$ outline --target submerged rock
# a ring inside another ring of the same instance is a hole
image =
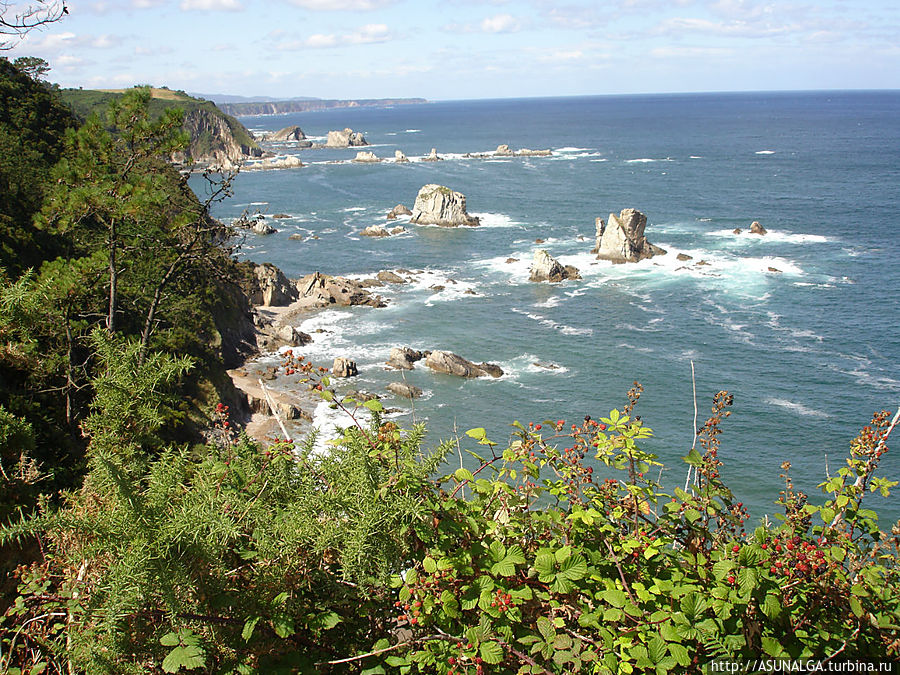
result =
[[[537,249],[534,254],[529,280],[533,282],[560,282],[567,279],[581,279],[579,271],[574,266],[564,266],[544,249]]]
[[[418,224],[432,224],[451,227],[462,226],[479,226],[479,219],[468,214],[466,208],[466,198],[462,193],[454,191],[447,187],[435,184],[429,184],[424,186],[419,190],[412,213],[411,222]]]
[[[621,211],[618,217],[611,213],[607,224],[598,218],[596,224],[597,258],[619,263],[628,262],[635,262],[657,255],[666,254],[665,250],[651,244],[644,235],[647,220],[644,214],[632,208],[628,208]]]
[[[380,224],[375,224],[367,227],[359,233],[361,236],[378,237],[386,237],[405,233],[406,229],[400,226],[392,228],[389,230]]]
[[[389,391],[400,397],[409,399],[420,398],[423,394],[423,390],[413,385],[399,382],[393,382],[387,385],[388,392]]]

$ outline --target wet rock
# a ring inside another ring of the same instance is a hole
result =
[[[376,279],[384,283],[397,284],[404,284],[408,283],[407,280],[394,272],[388,270],[384,270],[376,273]]]
[[[750,224],[749,232],[752,234],[763,235],[767,235],[767,230],[761,226],[759,222],[755,221]]]
[[[389,391],[400,397],[409,399],[420,398],[423,394],[423,390],[413,385],[399,382],[393,382],[387,385],[388,392]]]
[[[425,359],[425,365],[435,371],[467,378],[473,378],[488,375],[499,378],[504,373],[498,365],[488,363],[476,364],[462,357],[451,352],[436,350],[430,353]]]
[[[419,190],[412,213],[411,222],[418,224],[432,224],[451,227],[462,226],[475,226],[479,225],[479,219],[468,214],[466,208],[466,198],[462,193],[456,192],[447,187],[435,184],[429,184],[424,186]]]
[[[665,254],[665,250],[651,244],[644,235],[647,220],[644,214],[632,208],[622,210],[618,216],[611,213],[607,225],[599,217],[596,222],[596,249],[598,259],[608,260],[619,263],[634,262],[657,255]]]
[[[408,347],[401,348],[392,348],[387,362],[387,365],[397,369],[408,370],[414,369],[414,363],[424,358],[425,354],[420,351],[414,350]]]
[[[544,249],[537,249],[534,254],[529,280],[533,282],[550,282],[554,283],[563,281],[567,279],[581,279],[579,271],[574,266],[564,266]]]

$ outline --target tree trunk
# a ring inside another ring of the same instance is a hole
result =
[[[117,303],[117,279],[116,256],[116,231],[115,220],[111,220],[109,227],[109,238],[108,242],[109,252],[109,275],[110,279],[109,302],[109,309],[107,319],[107,330],[111,333],[115,331],[115,318]]]

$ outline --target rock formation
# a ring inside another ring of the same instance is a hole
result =
[[[494,154],[497,156],[513,156],[514,152],[510,150],[509,145],[505,144],[500,144],[497,148]]]
[[[407,163],[410,161],[408,158],[401,150],[397,149],[395,152],[395,163]]]
[[[405,233],[407,230],[401,226],[394,227],[389,230],[380,224],[375,224],[365,228],[359,233],[361,236],[376,237],[386,237]]]
[[[355,305],[366,305],[376,307],[382,307],[386,306],[382,298],[367,291],[359,281],[352,280],[341,277],[324,275],[317,272],[306,276],[297,281],[298,299],[291,306],[298,310],[313,308],[326,307],[332,305],[348,306]]]
[[[409,208],[402,204],[397,204],[392,210],[388,212],[387,218],[390,220],[394,220],[401,215],[407,215],[411,217],[412,213]]]
[[[250,230],[257,234],[262,235],[267,235],[276,233],[277,229],[270,225],[265,220],[260,218],[250,227]]]
[[[417,387],[409,384],[398,382],[393,382],[387,385],[388,392],[389,391],[400,397],[410,399],[418,398],[423,395],[423,391]]]
[[[253,266],[246,289],[247,294],[253,305],[266,307],[275,306],[286,306],[297,299],[298,293],[294,284],[274,265],[267,263],[256,265],[250,262]]]
[[[467,378],[473,378],[488,375],[495,377],[503,376],[503,370],[497,365],[488,363],[476,364],[463,358],[451,352],[436,350],[430,353],[425,359],[425,365],[435,371]]]
[[[359,373],[356,362],[343,357],[336,357],[334,360],[332,370],[332,375],[335,377],[347,378],[357,376]]]
[[[597,258],[608,260],[618,263],[634,262],[657,255],[666,254],[664,250],[649,243],[644,235],[646,223],[646,217],[643,213],[631,208],[621,210],[618,217],[611,213],[607,224],[598,218],[596,224]]]
[[[543,156],[548,156],[552,155],[552,151],[548,149],[544,150],[533,150],[525,148],[515,151],[511,150],[508,144],[500,144],[492,155],[496,157],[520,157]],[[481,155],[475,155],[475,157],[481,157]]]
[[[463,194],[437,184],[429,184],[422,187],[417,195],[412,214],[411,222],[418,224],[433,224],[452,227],[461,226],[475,226],[479,225],[479,219],[468,214],[466,210],[466,199]]]
[[[414,368],[413,364],[425,357],[424,353],[420,351],[414,350],[408,347],[402,348],[392,348],[390,354],[387,365],[397,369],[410,370]]]
[[[352,161],[360,163],[376,163],[382,160],[373,153],[374,152],[368,151],[359,151],[356,156]]]
[[[341,131],[329,131],[327,136],[326,147],[335,148],[340,148],[364,146],[369,145],[363,136],[360,132],[355,132],[348,127]]]
[[[409,282],[398,274],[392,271],[387,270],[383,270],[376,273],[376,278],[383,283],[398,284],[405,284]]]
[[[752,234],[763,235],[767,235],[767,230],[763,227],[757,221],[753,221],[750,226],[749,231]]]
[[[187,154],[192,162],[201,162],[225,169],[231,169],[239,165],[247,159],[262,156],[263,152],[250,133],[241,123],[212,106],[193,109],[185,115],[183,126],[190,136],[190,143]],[[173,158],[178,163],[186,161],[185,153],[177,153]]]
[[[581,277],[578,270],[573,266],[564,266],[544,249],[537,249],[534,254],[533,262],[531,267],[529,280],[533,282],[559,282],[568,279],[580,279]]]
[[[256,161],[247,163],[242,167],[244,171],[302,168],[303,164],[299,156],[295,155],[287,155],[287,156],[275,158],[266,158],[260,161]]]
[[[298,125],[291,125],[275,132],[268,136],[266,140],[275,142],[296,141],[307,141],[305,134]]]
[[[443,160],[437,155],[436,148],[432,148],[430,153],[427,157],[423,157],[421,161],[426,161],[430,162]]]

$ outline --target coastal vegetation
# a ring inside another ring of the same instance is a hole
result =
[[[285,371],[345,414],[345,424],[325,453],[315,452],[316,436],[261,446],[244,433],[223,368],[239,363],[250,303],[240,284],[246,274],[231,257],[232,230],[209,217],[209,206],[230,192],[230,176],[210,176],[201,202],[166,160],[189,144],[182,112],[168,107],[155,114],[150,89],[138,88],[110,98],[104,111],[80,124],[51,87],[7,61],[0,60],[0,187],[3,191],[0,314],[0,547],[6,562],[0,610],[0,671],[14,673],[573,673],[700,673],[716,658],[900,658],[900,526],[883,527],[870,503],[898,485],[878,470],[897,417],[880,411],[850,444],[845,461],[832,468],[816,498],[797,491],[784,464],[777,519],[756,524],[722,479],[719,453],[734,400],[720,391],[684,460],[688,478],[683,489],[660,484],[660,461],[642,448],[653,432],[637,413],[642,390],[636,383],[620,407],[611,402],[581,419],[511,420],[512,437],[501,444],[470,418],[461,437],[428,449],[422,425],[405,428],[383,418],[381,403],[335,396],[327,369],[292,352]]]

